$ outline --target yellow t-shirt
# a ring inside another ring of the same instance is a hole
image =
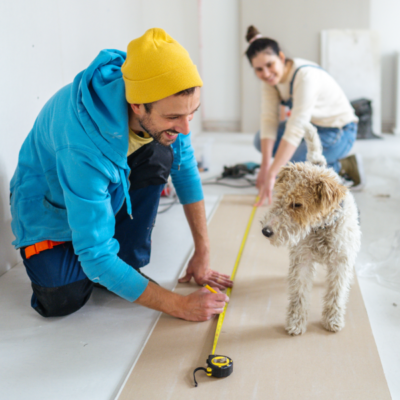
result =
[[[143,133],[144,137],[142,137],[133,132],[131,128],[129,128],[129,137],[128,152],[127,156],[129,157],[130,155],[136,151],[141,147],[153,141],[153,139],[148,133],[144,132]]]

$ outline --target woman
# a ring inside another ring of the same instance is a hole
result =
[[[323,152],[329,167],[334,168],[336,172],[350,176],[353,185],[361,186],[360,163],[359,157],[353,156],[343,159],[349,152],[356,138],[358,118],[343,91],[332,77],[315,63],[301,59],[287,59],[276,41],[262,37],[255,27],[249,26],[246,37],[249,44],[246,55],[257,76],[262,82],[261,131],[256,134],[255,147],[262,152],[262,161],[257,180],[260,198],[257,205],[262,205],[266,198],[271,202],[274,183],[279,169],[289,161],[296,162],[306,161],[307,148],[303,138],[305,124],[311,122],[317,128],[323,147]],[[279,122],[280,104],[289,107],[291,112],[287,121]]]

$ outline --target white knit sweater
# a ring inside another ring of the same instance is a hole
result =
[[[357,122],[358,120],[350,103],[343,91],[332,77],[324,70],[312,67],[303,67],[297,72],[293,86],[293,105],[283,138],[288,142],[297,147],[300,143],[304,135],[304,125],[309,122],[322,127],[333,127],[340,128],[351,122]],[[290,96],[290,83],[296,69],[302,65],[318,65],[306,60],[295,58],[291,69],[284,83],[279,83],[275,88],[262,81],[261,130],[261,138],[276,139],[279,120],[279,107],[281,100],[288,100]]]

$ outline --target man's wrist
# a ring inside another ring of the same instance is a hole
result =
[[[202,243],[195,244],[194,253],[195,255],[204,257],[205,256],[209,256],[210,250],[210,248],[209,243],[204,243],[202,240]]]
[[[172,296],[170,297],[170,301],[169,303],[165,305],[165,309],[161,311],[165,312],[164,313],[168,314],[177,318],[184,318],[184,314],[183,307],[185,299],[185,297],[175,293],[171,292]]]
[[[176,293],[167,290],[151,282],[149,282],[145,290],[139,298],[134,302],[143,306],[159,311],[163,312],[176,317],[181,317],[183,314],[182,305],[182,301],[184,297]]]
[[[175,301],[174,304],[174,308],[171,313],[170,315],[175,317],[177,318],[186,319],[187,315],[186,308],[186,297],[181,295],[176,295]]]

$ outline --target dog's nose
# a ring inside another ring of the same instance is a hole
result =
[[[263,228],[262,231],[263,235],[269,238],[270,237],[274,234],[274,233],[271,228],[267,226],[268,227]]]

